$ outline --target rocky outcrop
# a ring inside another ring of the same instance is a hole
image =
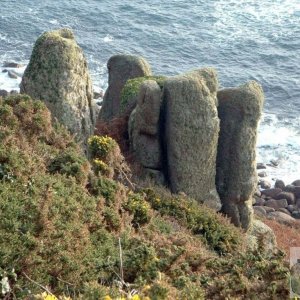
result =
[[[218,107],[220,122],[220,134],[218,143],[217,174],[216,182],[218,191],[222,202],[222,210],[230,217],[232,222],[236,225],[248,229],[251,224],[252,217],[252,197],[255,191],[257,185],[256,162],[256,143],[258,122],[261,115],[264,99],[263,91],[260,85],[253,81],[248,83],[237,88],[231,88],[222,90],[218,92],[219,107]]]
[[[130,135],[131,145],[138,161],[145,169],[149,169],[147,173],[155,174],[157,173],[152,171],[162,171],[162,152],[159,128],[159,123],[162,99],[161,94],[161,90],[158,84],[152,80],[148,80],[141,84],[136,108],[131,115],[131,128],[129,129]],[[161,179],[164,176],[161,174],[156,175]]]
[[[109,74],[109,84],[104,96],[103,103],[99,116],[100,119],[104,121],[108,121],[115,117],[119,114],[120,110],[121,94],[123,88],[126,82],[130,79],[138,77],[149,76],[151,75],[151,69],[149,65],[143,58],[129,55],[115,55],[109,59],[107,66]]]
[[[176,193],[183,192],[199,201],[216,210],[219,210],[221,206],[219,197],[217,193],[215,183],[216,167],[216,160],[219,126],[219,122],[217,110],[217,92],[218,84],[216,72],[212,69],[202,69],[182,75],[173,77],[166,80],[164,84],[164,93],[163,97],[165,108],[165,128],[164,137],[168,169],[167,172],[171,190]]]
[[[25,71],[20,88],[20,92],[30,95],[33,98],[43,100],[52,113],[53,118],[55,118],[67,127],[80,140],[85,141],[87,137],[93,133],[95,119],[92,101],[93,95],[92,86],[86,60],[83,52],[76,42],[72,31],[68,29],[62,29],[54,31],[43,33],[36,42],[31,57],[30,62]]]
[[[247,234],[247,236],[248,246],[251,251],[257,250],[261,252],[262,250],[264,255],[269,256],[271,257],[277,250],[277,244],[275,235],[271,228],[259,220],[254,220],[251,229]]]

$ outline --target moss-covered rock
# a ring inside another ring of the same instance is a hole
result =
[[[218,92],[219,107],[218,110],[220,121],[220,134],[218,143],[217,172],[216,185],[222,201],[222,209],[231,219],[236,226],[241,226],[246,230],[251,227],[252,217],[252,197],[257,185],[256,160],[256,150],[257,130],[258,124],[262,111],[264,100],[264,95],[261,86],[257,83],[252,81],[237,88],[224,89]]]
[[[121,93],[124,86],[129,79],[145,76],[151,76],[151,69],[145,58],[129,55],[115,55],[110,58],[107,64],[109,75],[109,84],[103,99],[103,105],[99,115],[99,119],[103,121],[108,121],[119,115],[121,107]]]
[[[163,85],[166,78],[165,76],[142,76],[144,77],[132,78],[134,79],[129,79],[124,86],[121,92],[121,101],[120,108],[121,112],[125,113],[130,114],[135,107],[137,103],[141,86],[143,82],[150,80],[154,81],[157,83],[161,90],[163,89]]]
[[[92,103],[92,85],[87,67],[87,62],[81,49],[77,44],[71,30],[67,29],[60,29],[42,34],[36,41],[30,60],[23,77],[20,88],[21,93],[27,94],[36,99],[43,100],[52,113],[53,118],[56,118],[69,129],[72,133],[77,135],[79,140],[85,141],[86,137],[93,133],[95,120],[94,111]]]
[[[185,74],[169,78],[165,81],[164,86],[165,126],[164,139],[168,169],[168,178],[173,192],[183,192],[200,202],[204,203],[217,211],[221,208],[220,200],[215,186],[216,162],[217,148],[219,129],[219,122],[217,110],[217,91],[218,87],[217,76],[215,70],[207,68],[198,70]]]

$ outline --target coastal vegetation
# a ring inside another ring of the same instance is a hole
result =
[[[91,136],[88,142],[90,157],[85,157],[80,146],[63,126],[51,120],[51,115],[44,103],[23,94],[0,99],[0,281],[0,291],[4,299],[134,299],[252,299],[258,295],[263,299],[284,299],[288,297],[288,266],[281,251],[267,254],[264,250],[264,240],[260,239],[256,250],[249,250],[245,233],[230,223],[228,219],[183,194],[174,195],[165,188],[153,185],[146,188],[131,181],[131,172],[116,142],[110,136]]]

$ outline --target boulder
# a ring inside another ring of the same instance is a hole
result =
[[[271,228],[259,220],[254,220],[252,226],[247,235],[248,246],[250,250],[255,251],[253,250],[263,251],[263,253],[259,253],[267,257],[271,257],[277,250],[277,244],[275,235]]]
[[[8,71],[8,76],[12,79],[17,79],[18,78],[18,74],[12,71]]]
[[[293,211],[292,213],[292,217],[296,219],[300,219],[300,211]]]
[[[265,196],[273,198],[278,194],[282,192],[282,190],[278,188],[271,188],[269,189],[268,189],[261,191],[262,195],[266,195]]]
[[[254,213],[254,214],[260,217],[265,217],[267,216],[267,212],[266,211],[264,208],[265,207],[259,206],[255,206],[253,207]]]
[[[5,62],[2,67],[7,68],[20,68],[24,66],[25,65],[13,62]]]
[[[0,97],[7,97],[9,94],[10,93],[5,90],[0,90]]]
[[[168,168],[167,172],[171,189],[173,193],[183,192],[217,211],[221,209],[221,203],[215,186],[216,164],[216,160],[219,126],[219,121],[217,111],[217,90],[218,86],[217,75],[213,69],[208,68],[198,70],[185,74],[168,78],[164,83],[163,98],[165,109],[165,119],[163,123],[165,124],[165,145]]]
[[[82,141],[86,141],[87,137],[93,133],[94,129],[95,117],[92,100],[93,96],[92,85],[89,73],[87,67],[87,62],[82,50],[77,44],[71,30],[67,29],[61,29],[44,33],[38,39],[35,44],[30,61],[25,71],[20,87],[20,92],[30,95],[33,98],[43,100],[51,112],[54,119],[56,119],[68,128],[72,133],[76,135],[78,140]]]
[[[278,211],[281,212],[285,213],[289,215],[291,215],[291,214],[288,209],[284,208],[279,208]]]
[[[259,184],[262,189],[267,189],[271,188],[271,183],[269,181],[265,180],[261,180],[260,179]]]
[[[277,200],[282,199],[286,199],[289,205],[291,205],[295,204],[295,195],[293,193],[285,192],[281,192],[273,197],[275,198],[273,199]]]
[[[105,93],[103,100],[103,105],[100,112],[99,117],[101,120],[108,121],[115,117],[119,115],[120,111],[121,93],[124,86],[127,80],[138,77],[149,76],[151,75],[151,69],[148,63],[141,57],[134,56],[128,55],[115,55],[110,58],[107,65],[108,70],[109,74],[108,87]]]
[[[257,170],[266,169],[267,168],[265,164],[263,163],[257,163],[257,167],[256,165]]]
[[[275,209],[271,207],[264,206],[265,211],[266,209],[267,214],[271,212],[275,212]]]
[[[293,226],[295,223],[295,219],[291,216],[285,213],[278,211],[274,211],[276,212],[271,212],[267,214],[268,219],[271,219],[283,224],[290,226]]]
[[[130,138],[132,149],[136,156],[136,159],[140,162],[143,167],[157,170],[162,169],[162,154],[161,143],[159,133],[159,125],[161,102],[161,89],[155,81],[149,80],[141,84],[137,105],[129,121],[134,126],[129,125]]]
[[[286,185],[284,189],[282,190],[284,191],[294,193],[295,191],[295,186],[293,185]]]
[[[248,229],[251,224],[251,198],[255,191],[257,183],[256,162],[256,144],[258,123],[261,115],[264,101],[264,97],[262,89],[258,83],[252,81],[237,88],[231,88],[222,90],[218,92],[219,107],[218,107],[220,122],[220,134],[218,144],[217,171],[216,184],[223,205],[222,209],[231,219],[235,225]]]
[[[287,210],[291,213],[296,210],[297,210],[297,207],[293,205],[288,205],[287,208]]]
[[[285,184],[284,181],[280,180],[276,180],[275,184],[275,188],[278,188],[282,190],[285,188]]]
[[[300,188],[300,178],[299,180],[295,180],[292,184],[292,185],[297,186],[299,186]]]
[[[261,197],[254,197],[255,201],[255,204],[253,205],[258,206],[263,206],[265,203],[265,199],[259,198]]]
[[[261,192],[258,187],[255,191],[254,196],[261,197]]]
[[[258,176],[262,178],[265,177],[269,176],[268,175],[267,172],[263,171],[259,172],[258,171]]]
[[[280,208],[286,208],[288,205],[288,203],[286,199],[282,199],[278,200],[270,199],[265,202],[265,206],[271,207],[275,209],[276,210],[278,210]]]

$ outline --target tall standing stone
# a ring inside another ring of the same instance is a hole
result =
[[[128,55],[115,55],[110,58],[107,65],[108,70],[109,74],[109,84],[103,99],[103,105],[100,112],[99,117],[101,120],[108,121],[115,117],[119,115],[120,111],[121,93],[123,88],[127,81],[127,80],[138,77],[149,76],[151,75],[151,69],[148,63],[141,57],[134,56]]]
[[[217,167],[217,175],[216,182],[218,190],[222,203],[222,209],[231,219],[236,226],[240,226],[247,230],[250,227],[252,219],[252,197],[255,191],[257,185],[256,164],[256,150],[257,130],[258,124],[262,111],[264,100],[263,90],[258,83],[252,81],[237,88],[231,88],[222,90],[218,92],[220,127],[220,134],[218,146]]]
[[[218,84],[216,72],[212,69],[208,68],[195,71],[182,75],[173,77],[166,80],[164,86],[165,126],[165,140],[168,169],[168,176],[171,189],[174,192],[183,192],[199,201],[216,210],[220,210],[221,206],[220,200],[215,187],[216,163],[217,147],[219,128],[219,122],[217,110],[217,92]]]
[[[160,135],[160,118],[162,98],[162,92],[160,87],[155,80],[147,80],[141,84],[136,107],[130,117],[129,130],[131,145],[137,160],[144,169],[144,174],[154,178],[157,183],[164,183],[164,176],[162,170],[163,166],[162,157],[162,151]]]
[[[92,101],[93,91],[85,57],[82,50],[78,45],[71,30],[67,29],[61,29],[55,31],[47,32],[41,35],[36,42],[28,65],[23,76],[20,88],[20,92],[30,95],[33,98],[43,100],[51,112],[53,117],[57,119],[69,129],[74,134],[76,134],[79,140],[85,141],[87,137],[93,133],[95,119]]]

